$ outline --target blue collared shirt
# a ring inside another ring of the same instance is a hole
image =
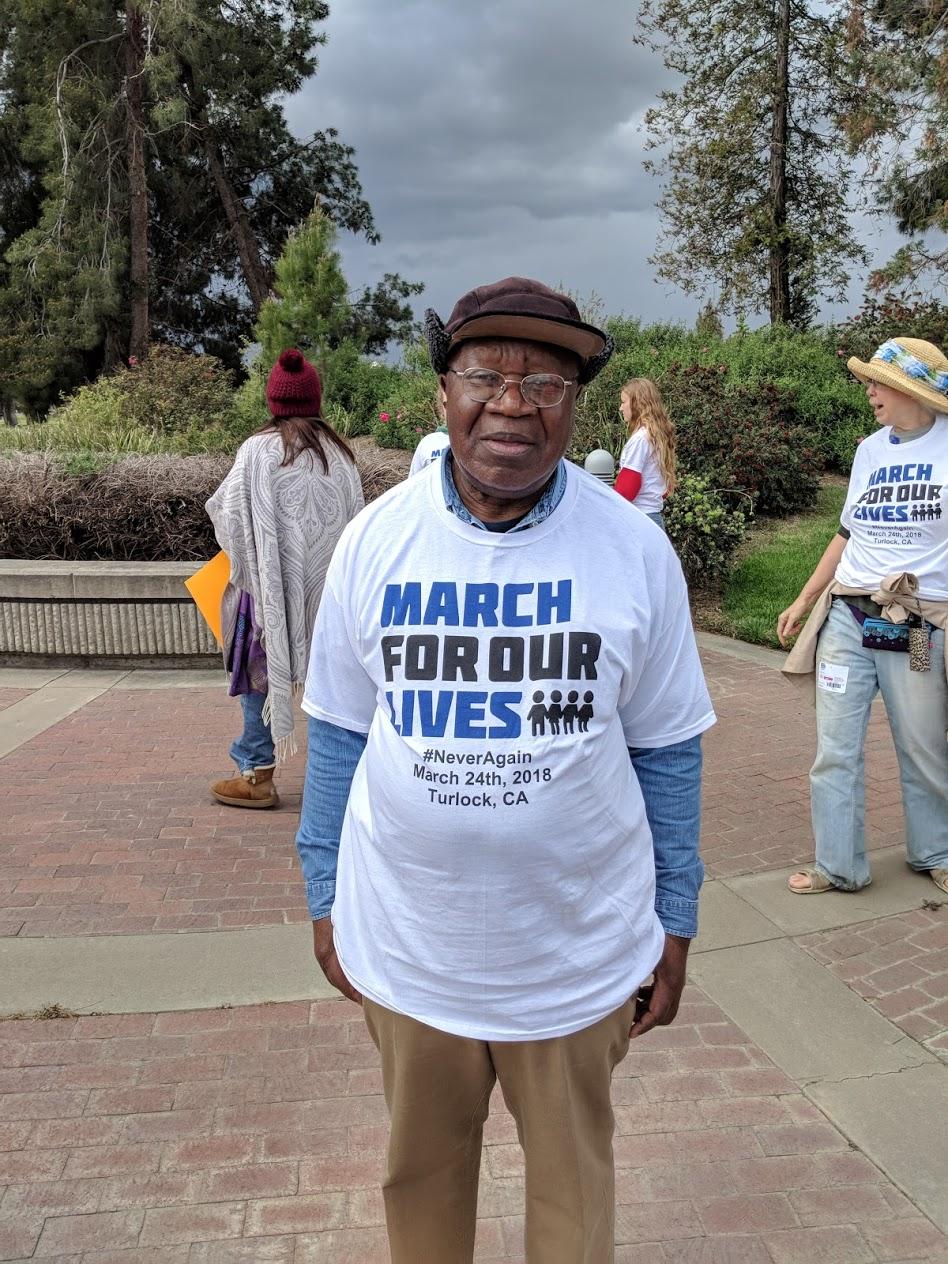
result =
[[[641,790],[653,840],[656,877],[655,911],[666,933],[688,938],[697,935],[698,896],[705,872],[699,853],[702,753],[700,735],[685,741],[659,748],[630,749],[629,753]],[[308,757],[299,830],[296,840],[311,919],[317,920],[329,915],[334,898],[339,844],[352,779],[367,740],[366,736],[312,717],[308,721]],[[543,521],[558,507],[567,486],[566,463],[561,460],[547,489],[526,516],[509,530],[522,531]],[[468,512],[458,494],[452,473],[453,458],[448,450],[441,461],[441,476],[446,508],[464,522],[484,530],[490,529]]]
[[[560,460],[549,485],[533,508],[513,526],[509,528],[510,532],[521,531],[543,522],[558,506],[566,490],[567,476],[565,462]],[[485,524],[471,514],[463,503],[457,490],[453,476],[453,456],[448,449],[441,460],[442,488],[447,509],[461,521],[484,530],[490,530]]]

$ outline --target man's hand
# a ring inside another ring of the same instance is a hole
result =
[[[342,970],[335,951],[331,918],[327,916],[313,922],[314,954],[320,967],[328,982],[346,997],[358,1004],[362,1004],[362,996],[354,989]]]
[[[686,979],[686,962],[691,940],[683,937],[666,934],[664,952],[654,971],[654,978],[652,984],[640,990],[636,1000],[634,1022],[630,1030],[630,1038],[641,1036],[657,1025],[669,1025],[676,1016]]]

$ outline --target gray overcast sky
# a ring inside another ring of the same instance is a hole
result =
[[[438,0],[331,0],[327,45],[321,52],[319,73],[286,105],[290,125],[299,135],[335,125],[342,141],[355,147],[359,173],[383,240],[375,248],[347,234],[341,244],[347,278],[354,289],[394,270],[426,287],[418,306],[434,306],[445,318],[457,297],[469,288],[511,274],[531,275],[583,295],[600,294],[608,313],[693,322],[697,301],[656,279],[647,259],[656,244],[658,181],[643,171],[644,113],[670,79],[656,55],[633,43],[635,6],[627,0],[601,0],[581,6],[574,0],[483,0],[464,6]],[[864,238],[879,261],[891,255],[898,239],[893,229],[863,223]],[[851,303],[858,304],[862,279],[853,285]],[[842,315],[844,306],[824,314]]]

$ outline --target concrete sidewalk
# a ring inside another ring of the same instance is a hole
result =
[[[94,1261],[386,1261],[378,1181],[385,1130],[375,1054],[355,1008],[333,997],[314,967],[292,844],[303,758],[280,775],[282,811],[244,814],[212,804],[206,784],[223,771],[238,712],[218,673],[31,672],[0,670],[0,749],[11,793],[0,829],[0,1013],[29,1013],[57,1004],[75,1016],[0,1023],[0,1259]],[[806,775],[814,744],[812,707],[778,675],[779,655],[703,636],[702,653],[721,723],[707,736],[704,847],[708,876],[686,1003],[675,1025],[636,1044],[616,1080],[620,1260],[787,1264],[948,1259],[948,1128],[948,902],[904,864],[897,769],[883,717],[874,717],[869,744],[874,885],[864,893],[800,899],[785,892],[785,873],[811,856]],[[493,1105],[483,1170],[479,1260],[521,1260],[522,1169],[513,1126],[499,1098]]]

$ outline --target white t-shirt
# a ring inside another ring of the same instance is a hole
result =
[[[628,468],[641,474],[642,486],[634,501],[636,508],[645,513],[656,513],[661,511],[667,486],[661,472],[650,440],[644,428],[640,427],[630,437],[624,447],[620,456],[620,468]]]
[[[450,441],[447,433],[436,431],[422,437],[418,444],[412,457],[409,472],[409,476],[416,474],[428,465],[439,460],[443,452],[450,447]]]
[[[462,522],[445,508],[438,466],[404,482],[369,506],[346,530],[333,558],[318,616],[303,707],[312,716],[369,736],[351,789],[341,841],[332,918],[339,963],[356,988],[380,1004],[444,1031],[477,1039],[520,1040],[560,1036],[593,1024],[622,1004],[656,965],[665,937],[654,910],[655,882],[651,834],[626,746],[659,747],[688,739],[711,726],[714,716],[699,663],[680,564],[662,531],[592,477],[570,465],[562,502],[546,520],[519,533],[491,533]]]
[[[920,438],[895,444],[890,441],[891,427],[884,427],[863,441],[857,449],[841,521],[851,534],[836,572],[836,579],[851,587],[874,587],[889,573],[904,571],[914,573],[919,579],[919,596],[934,600],[948,600],[948,416],[939,416],[931,430]]]

